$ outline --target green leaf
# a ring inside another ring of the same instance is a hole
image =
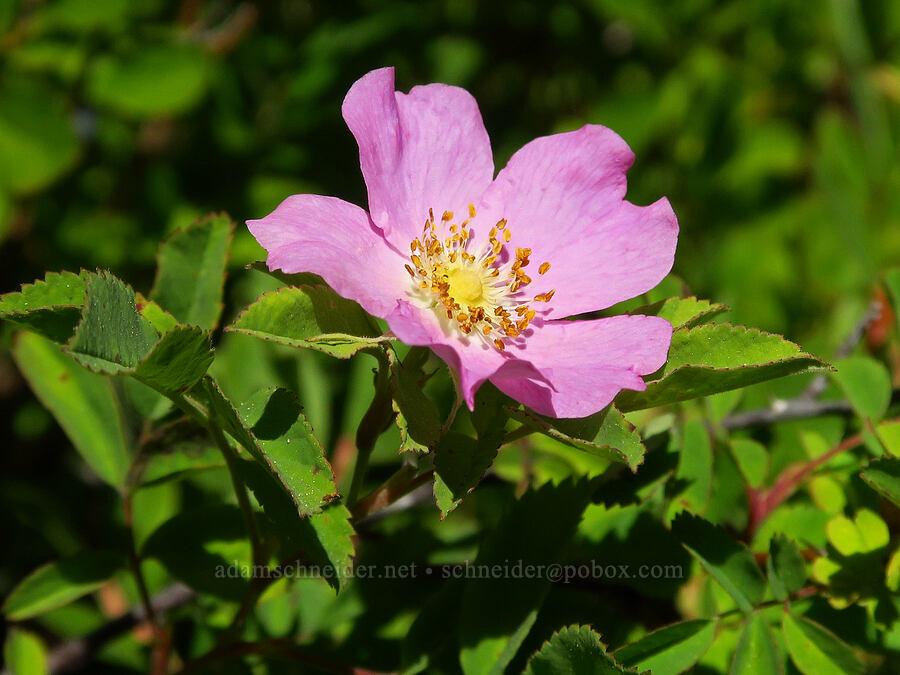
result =
[[[852,404],[854,409],[860,416],[878,422],[887,411],[891,398],[891,378],[886,368],[878,361],[868,356],[853,356],[836,363],[837,372],[833,375]]]
[[[97,589],[120,568],[122,560],[120,555],[107,551],[91,551],[42,566],[30,574],[14,588],[4,603],[3,612],[9,621],[19,621],[33,617],[66,604]]]
[[[98,476],[111,485],[123,487],[130,462],[130,452],[119,404],[110,382],[105,378],[84,369],[54,343],[34,333],[23,333],[18,336],[12,352],[17,365],[40,401],[54,416],[82,457]]]
[[[892,502],[897,506],[900,506],[900,458],[889,458],[871,462],[860,474],[864,481],[884,497]]]
[[[766,582],[751,552],[739,542],[731,538],[721,529],[697,516],[684,512],[675,519],[672,525],[672,531],[692,556],[696,558],[701,565],[732,597],[742,611],[749,612],[762,601],[766,587]]]
[[[198,592],[233,601],[240,601],[246,594],[249,584],[246,578],[250,570],[250,548],[243,516],[237,506],[228,504],[198,506],[184,510],[160,525],[145,541],[141,551],[142,557],[152,558],[160,562],[170,574]]]
[[[620,675],[626,673],[607,653],[605,645],[601,641],[601,636],[588,626],[568,626],[555,633],[528,662],[524,675]]]
[[[891,456],[900,457],[900,422],[896,421],[888,421],[877,424],[876,431],[878,439],[883,446]]]
[[[155,452],[147,457],[141,472],[140,487],[148,487],[172,480],[176,480],[192,472],[225,467],[225,462],[219,449],[208,444],[187,442],[178,442],[171,444],[167,444],[165,451]]]
[[[203,376],[211,364],[214,358],[210,342],[210,334],[196,327],[179,326],[164,335],[145,358],[128,374],[132,374],[143,382],[159,390],[170,391],[186,391],[195,385]]]
[[[182,323],[206,329],[213,329],[217,324],[223,307],[222,299],[229,245],[231,241],[234,225],[226,214],[215,214],[202,219],[185,228],[170,235],[160,248],[157,274],[150,297]]]
[[[782,630],[788,653],[798,670],[805,675],[863,675],[867,670],[865,666],[857,657],[852,649],[831,632],[819,624],[804,617],[797,617],[785,611],[782,622]]]
[[[157,303],[152,300],[148,299],[138,292],[135,299],[135,305],[137,310],[141,317],[145,319],[156,329],[158,333],[163,334],[173,329],[178,325],[178,321],[173,315],[166,311]]]
[[[675,477],[676,481],[683,483],[684,487],[672,503],[672,508],[686,507],[693,512],[704,512],[709,502],[712,484],[713,466],[713,450],[711,440],[705,424],[699,420],[685,422],[682,441],[679,453],[679,462]]]
[[[460,662],[466,675],[503,673],[535,621],[538,610],[550,587],[549,572],[532,579],[508,569],[508,574],[500,573],[499,578],[467,579],[463,591],[463,604],[459,619],[461,649]],[[474,564],[476,568],[489,570],[495,565],[502,567],[521,563],[523,569],[529,565],[552,565],[558,563],[575,532],[595,486],[589,480],[576,483],[567,481],[558,485],[546,484],[539,489],[526,492],[501,519],[482,545]]]
[[[441,439],[435,451],[434,468],[435,472],[434,495],[443,518],[458,506],[463,497],[474,489],[491,465],[496,456],[505,434],[506,417],[503,405],[510,400],[489,383],[484,383],[477,392],[472,413],[472,421],[477,434],[477,439],[455,432],[450,432]]]
[[[318,566],[327,582],[338,591],[342,588],[352,564],[355,551],[353,543],[354,531],[350,523],[351,513],[341,504],[335,503],[324,508],[319,513],[303,516],[275,476],[254,460],[240,460],[239,466],[242,478],[264,510],[270,529],[277,537],[281,545],[281,559],[289,559],[299,552],[303,552],[314,565]]]
[[[805,563],[801,553],[794,542],[783,535],[775,535],[770,541],[769,552],[767,563],[768,580],[776,599],[783,600],[803,587],[807,577]]]
[[[889,543],[890,535],[887,525],[881,517],[867,509],[860,509],[853,520],[841,514],[830,519],[826,527],[826,531],[829,541],[842,556],[849,557],[854,555],[868,553],[884,547]]]
[[[604,459],[626,464],[635,472],[642,462],[646,451],[639,435],[614,405],[604,410],[589,417],[577,419],[550,419],[524,409],[507,409],[510,416],[546,435],[579,450]]]
[[[81,321],[66,349],[81,364],[97,372],[113,374],[134,369],[150,351],[159,338],[153,326],[139,315],[136,308],[134,291],[120,280],[106,272],[88,274],[86,279],[87,299]]]
[[[405,431],[417,443],[428,448],[434,447],[441,438],[442,422],[437,406],[423,392],[423,382],[426,377],[421,368],[431,351],[423,347],[413,347],[403,363],[391,358],[391,390],[398,412],[403,415],[406,427]]]
[[[205,94],[211,70],[208,54],[200,47],[187,43],[172,43],[163,45],[138,45],[127,54],[118,56],[106,55],[96,59],[88,73],[86,88],[88,98],[94,103],[130,117],[140,118],[179,114],[195,106]],[[160,79],[160,73],[165,73],[165,78]]]
[[[85,285],[84,276],[68,272],[54,273],[49,271],[43,279],[22,286],[21,291],[9,293],[0,296],[0,317],[51,339],[56,342],[63,343],[70,339],[80,319],[85,300]]]
[[[772,630],[768,624],[758,613],[754,612],[748,618],[741,636],[728,675],[782,675],[784,670]]]
[[[260,391],[236,410],[212,379],[207,378],[203,389],[213,413],[228,433],[275,477],[301,514],[319,513],[325,504],[337,498],[332,469],[324,456],[324,452],[302,412],[295,395],[290,391],[278,388]]]
[[[628,313],[656,316],[666,319],[672,324],[674,329],[688,328],[708,322],[716,316],[730,310],[726,305],[698,299],[694,297],[673,297],[634,310]]]
[[[659,406],[730,390],[789,375],[828,368],[827,364],[779,336],[731,324],[712,324],[675,332],[666,364],[658,377],[649,381],[645,392],[624,391],[616,397],[616,406],[623,412]]]
[[[284,287],[265,294],[243,311],[226,330],[245,334],[290,346],[314,349],[338,358],[348,358],[363,349],[372,346],[381,340],[380,333],[364,310],[354,302],[343,298],[326,286]]]
[[[731,439],[730,444],[731,451],[746,482],[750,487],[758,488],[763,485],[767,476],[769,467],[769,455],[764,445],[749,439]]]
[[[4,646],[4,660],[7,671],[14,675],[45,675],[49,672],[47,658],[47,652],[42,640],[32,633],[18,628],[10,628]]]
[[[695,664],[711,645],[716,634],[716,621],[692,620],[669,625],[652,632],[635,642],[620,648],[614,654],[615,660],[625,666],[634,668],[640,671],[648,670],[655,675],[673,675],[683,672]]]
[[[37,192],[48,186],[70,168],[78,158],[79,146],[71,115],[65,108],[64,100],[55,94],[35,86],[21,87],[7,87],[0,94],[0,190],[20,194]]]

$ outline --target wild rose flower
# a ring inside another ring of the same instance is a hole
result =
[[[652,289],[671,269],[677,240],[678,222],[666,198],[642,208],[625,201],[626,176],[635,156],[619,135],[600,125],[587,125],[576,131],[537,138],[518,151],[495,179],[490,142],[474,98],[462,88],[438,84],[413,87],[407,95],[394,90],[394,69],[384,68],[365,75],[352,86],[342,105],[343,117],[359,144],[361,169],[368,190],[369,212],[339,199],[314,195],[291,195],[266,218],[247,222],[251,232],[267,251],[269,269],[318,274],[342,296],[355,300],[371,314],[384,318],[395,335],[406,344],[428,346],[458,372],[463,397],[471,408],[476,390],[486,380],[538,413],[556,417],[583,417],[605,408],[621,389],[644,390],[641,375],[652,373],[664,364],[673,331],[667,320],[650,316],[620,316],[591,320],[565,319],[609,306]]]

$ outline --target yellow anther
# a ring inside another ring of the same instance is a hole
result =
[[[549,262],[545,262],[540,265],[538,272],[542,275],[549,271],[549,270],[551,266]]]
[[[476,214],[476,209],[474,205],[470,203],[468,206],[468,213],[470,218],[474,218]]]

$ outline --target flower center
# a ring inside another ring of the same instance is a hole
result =
[[[516,247],[514,256],[503,256],[504,248],[513,238],[505,220],[501,220],[490,230],[487,240],[474,255],[467,250],[470,239],[469,222],[475,215],[475,205],[468,205],[469,218],[457,225],[453,223],[453,212],[444,212],[439,226],[431,209],[421,236],[410,243],[410,263],[405,266],[415,283],[413,295],[438,312],[465,335],[478,335],[502,351],[510,340],[519,338],[539,311],[529,306],[530,301],[548,303],[555,290],[528,297],[523,290],[533,281],[524,270],[530,263],[531,249]],[[551,267],[545,261],[538,269],[538,274],[543,276]]]
[[[448,271],[447,276],[447,280],[449,285],[448,294],[454,298],[469,305],[476,305],[482,303],[484,299],[484,286],[482,282],[481,277],[477,272],[467,267],[459,267]]]

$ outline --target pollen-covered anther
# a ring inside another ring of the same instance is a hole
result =
[[[476,215],[475,205],[469,204],[467,210],[469,218],[454,224],[452,211],[443,211],[440,221],[436,223],[433,209],[429,209],[421,237],[410,242],[410,264],[405,265],[406,270],[417,283],[417,294],[430,290],[432,307],[439,311],[464,335],[478,336],[502,352],[508,345],[508,341],[528,337],[523,335],[537,314],[520,294],[520,290],[533,281],[523,270],[530,262],[531,248],[515,248],[515,257],[504,255],[504,248],[512,239],[512,233],[505,219],[498,220],[489,230],[478,251],[473,254],[466,250],[471,240],[470,222]],[[546,302],[554,295],[552,291],[534,297],[536,301]],[[539,275],[549,269],[549,263],[542,263]]]

